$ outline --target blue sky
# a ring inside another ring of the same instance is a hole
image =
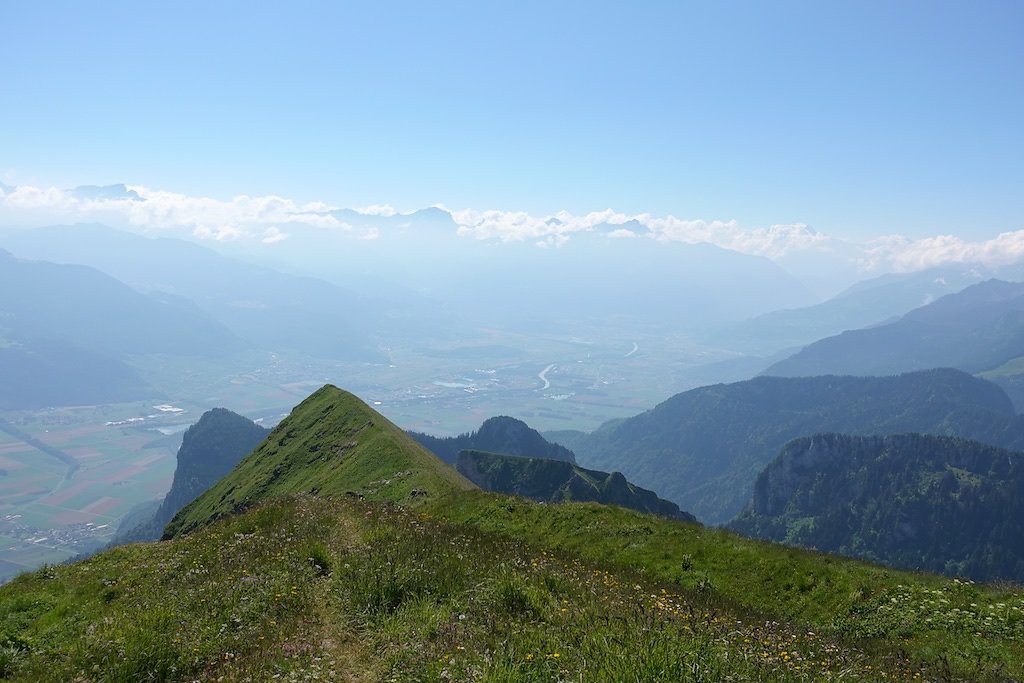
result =
[[[760,227],[801,222],[833,235],[862,239],[894,232],[914,239],[943,233],[974,240],[1024,228],[1024,5],[1018,2],[816,2],[621,3],[569,2],[365,3],[5,3],[0,28],[0,64],[4,70],[0,124],[0,177],[10,184],[67,186],[129,182],[197,196],[272,195],[344,206],[387,203],[403,211],[438,203],[457,208],[579,213],[607,208]]]

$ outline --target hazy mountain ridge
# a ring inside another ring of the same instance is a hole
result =
[[[937,369],[889,377],[828,376],[799,378],[763,377],[731,384],[708,386],[677,394],[650,410],[630,418],[611,421],[589,435],[555,433],[572,446],[582,466],[619,471],[636,484],[650,488],[708,523],[726,523],[736,516],[750,498],[755,479],[788,440],[826,431],[860,434],[884,434],[915,432],[958,436],[1010,448],[1024,447],[1024,419],[1016,417],[1007,395],[996,385],[956,370]]]
[[[0,242],[20,255],[71,264],[86,264],[140,289],[188,299],[191,306],[230,329],[232,333],[258,347],[274,350],[291,348],[320,357],[383,360],[366,333],[382,319],[381,303],[316,278],[297,276],[232,258],[190,241],[170,238],[150,238],[100,225],[89,224],[8,231]]]
[[[821,434],[789,442],[757,478],[752,500],[730,527],[752,537],[801,545],[910,569],[938,572],[980,580],[1024,580],[1024,482],[1024,454],[961,439],[910,434],[880,437]]]
[[[241,348],[241,341],[227,329],[208,316],[173,299],[147,296],[131,288],[107,274],[90,267],[20,259],[0,249],[0,289],[18,295],[5,297],[0,306],[3,327],[17,338],[33,339],[40,338],[64,341],[101,354],[117,357],[145,353],[170,353],[182,355],[218,355]]]
[[[476,450],[461,450],[456,458],[456,470],[483,490],[525,497],[541,502],[557,503],[568,502],[594,502],[607,505],[617,505],[639,511],[696,523],[694,516],[681,511],[677,505],[658,497],[656,493],[636,486],[626,480],[620,472],[611,473],[585,469],[567,461],[492,453]]]
[[[910,311],[894,322],[866,329],[852,330],[814,342],[792,356],[771,366],[764,374],[779,376],[805,376],[825,374],[882,375],[935,367],[953,367],[970,372],[989,370],[1024,354],[1024,283],[1012,283],[996,280],[988,280]]]
[[[24,256],[92,265],[144,290],[158,289],[188,296],[247,340],[277,342],[273,329],[260,327],[240,302],[258,303],[281,316],[289,311],[289,302],[301,310],[322,310],[319,323],[330,322],[350,346],[365,348],[367,332],[390,318],[381,315],[381,292],[400,293],[403,305],[394,296],[386,305],[420,321],[445,316],[478,324],[549,330],[604,319],[655,328],[692,329],[738,320],[773,310],[810,304],[817,300],[799,281],[771,260],[710,245],[655,240],[648,229],[638,225],[603,225],[570,234],[568,241],[539,246],[536,240],[503,240],[466,234],[445,210],[433,208],[409,214],[382,216],[345,211],[338,214],[348,228],[334,230],[299,224],[289,225],[286,239],[267,244],[217,244],[218,250],[271,266],[242,268],[241,261],[218,254],[218,269],[208,273],[215,253],[198,244],[167,238],[156,240],[98,225],[54,226],[32,230],[8,230],[0,243]],[[314,291],[300,288],[294,277],[282,275],[281,270],[316,275],[305,283],[316,281],[333,293],[334,302]],[[310,345],[321,336],[317,327],[304,329]],[[281,292],[302,291],[302,298],[285,299]],[[367,326],[344,327],[361,319]],[[479,289],[479,282],[487,282],[486,294]],[[186,267],[193,281],[181,277]],[[407,304],[418,297],[421,306]]]
[[[462,450],[473,450],[517,456],[523,456],[565,461],[572,463],[576,462],[574,453],[559,444],[549,442],[538,432],[522,421],[508,416],[498,416],[486,419],[477,430],[452,437],[440,437],[409,431],[410,436],[445,462],[454,464]]]
[[[144,295],[108,275],[90,267],[20,259],[0,249],[0,289],[7,294],[0,303],[0,372],[4,379],[0,388],[0,407],[8,409],[33,409],[47,406],[113,403],[151,397],[158,394],[126,360],[142,354],[169,354],[220,357],[245,347],[243,342],[227,329],[188,302],[175,297]]]
[[[156,396],[158,392],[146,384],[136,370],[122,361],[92,352],[63,341],[38,339],[16,341],[5,340],[0,347],[0,409],[15,410],[33,409],[61,405],[93,405],[136,400]]]
[[[999,272],[995,269],[970,264],[927,269],[916,273],[885,275],[858,283],[825,302],[807,307],[774,311],[716,331],[701,338],[708,343],[752,354],[770,354],[786,348],[799,347],[846,331],[884,323],[948,294],[957,292]],[[1004,269],[1007,275],[1018,274],[1012,269]]]

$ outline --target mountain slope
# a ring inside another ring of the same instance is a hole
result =
[[[183,355],[217,356],[243,347],[241,341],[226,328],[185,302],[167,297],[146,296],[108,275],[90,267],[19,259],[0,249],[0,291],[7,293],[0,302],[0,333],[16,340],[48,339],[70,343],[93,352],[114,357],[155,353]]]
[[[164,530],[164,538],[182,535],[226,515],[240,511],[262,501],[289,494],[312,493],[324,496],[352,493],[373,500],[403,500],[441,496],[457,491],[473,489],[473,485],[414,441],[401,430],[353,395],[327,384],[298,405],[253,452],[244,459],[225,477],[178,513]]]
[[[526,497],[541,502],[595,502],[608,505],[617,505],[639,511],[692,522],[696,521],[693,516],[680,511],[678,505],[659,498],[654,492],[632,485],[619,472],[611,473],[585,469],[566,461],[490,453],[473,450],[464,450],[458,453],[456,468],[462,475],[484,490]]]
[[[557,444],[548,442],[541,434],[520,420],[505,416],[499,416],[486,419],[478,430],[453,437],[438,437],[409,431],[410,436],[445,462],[454,463],[461,450],[476,450],[488,452],[575,462],[575,455],[567,449]]]
[[[17,341],[5,339],[0,336],[0,410],[15,410],[36,409],[50,406],[91,405],[131,401],[156,396],[158,392],[146,384],[137,371],[123,361],[87,350],[64,341],[40,339],[22,340]]]
[[[181,509],[226,476],[242,459],[267,437],[269,430],[240,415],[222,408],[216,408],[204,413],[197,422],[186,430],[177,454],[177,463],[171,487],[159,506],[149,518],[124,533],[119,533],[114,543],[159,539],[164,528]]]
[[[848,331],[813,343],[788,358],[769,367],[763,374],[788,377],[827,374],[884,375],[936,367],[952,367],[971,372],[987,371],[1024,354],[1024,284],[988,280],[906,313],[897,321],[871,328]]]
[[[882,323],[951,293],[977,283],[985,270],[979,266],[931,268],[917,273],[902,275],[886,275],[863,282],[822,303],[807,307],[774,311],[716,331],[703,338],[706,343],[746,353],[770,354],[783,349],[798,347],[845,331]]]
[[[757,478],[752,500],[730,527],[747,535],[805,546],[911,569],[939,572],[976,579],[1024,581],[1024,472],[1024,454],[959,439],[908,434],[882,437],[823,434],[791,441]]]
[[[1024,420],[1016,417],[1009,399],[996,385],[955,370],[932,370],[891,377],[818,377],[796,378],[760,377],[749,381],[704,387],[678,394],[645,413],[623,420],[610,421],[588,436],[579,436],[571,443],[580,463],[591,468],[621,471],[632,482],[655,491],[707,523],[726,523],[735,517],[749,499],[756,477],[790,439],[826,431],[860,434],[885,434],[912,432],[959,436],[1010,448],[1024,447]]]

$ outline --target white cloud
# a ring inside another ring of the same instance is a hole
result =
[[[535,243],[539,248],[560,248],[570,240],[569,236],[565,234],[556,234],[552,235],[549,235]]]
[[[778,258],[794,250],[804,250],[820,246],[830,239],[802,224],[779,224],[764,228],[744,229],[734,221],[713,221],[680,219],[674,216],[656,217],[646,213],[630,215],[607,209],[577,216],[564,211],[548,216],[536,216],[523,212],[465,210],[449,212],[459,227],[459,234],[480,239],[498,239],[504,241],[519,241],[590,230],[602,225],[615,226],[633,222],[647,229],[649,235],[663,241],[679,241],[692,244],[708,243],[745,253]],[[619,227],[608,234],[613,237],[638,236],[637,231]]]
[[[973,242],[951,235],[941,235],[915,240],[896,235],[890,235],[877,238],[864,245],[863,254],[858,263],[865,270],[880,271],[912,272],[935,266],[954,263],[975,263],[995,267],[1016,263],[1024,260],[1024,230],[1002,233],[991,239]]]
[[[622,228],[614,230],[609,233],[609,237],[614,238],[634,238],[639,237],[637,233],[631,230]]]
[[[777,224],[766,227],[743,227],[734,220],[687,219],[646,213],[626,214],[609,208],[577,215],[563,210],[543,217],[520,211],[464,209],[452,210],[436,205],[451,215],[459,235],[472,239],[512,242],[529,241],[544,249],[564,246],[573,234],[600,229],[612,238],[647,237],[663,241],[710,244],[740,252],[785,261],[789,258],[823,259],[856,267],[863,274],[897,271],[908,272],[949,263],[977,263],[993,267],[1024,261],[1024,230],[1004,233],[990,239],[972,242],[949,234],[914,240],[898,235],[886,235],[859,244],[822,234],[801,223]],[[18,222],[37,223],[77,220],[100,220],[133,226],[146,232],[175,231],[213,240],[258,240],[269,245],[297,237],[287,226],[307,226],[350,233],[355,239],[374,240],[381,236],[380,229],[370,224],[361,234],[330,213],[337,208],[323,202],[300,203],[277,195],[254,196],[240,195],[226,200],[188,195],[134,185],[126,186],[140,198],[81,198],[71,191],[21,185],[0,189],[0,219],[15,217]],[[389,204],[377,204],[355,209],[366,216],[392,217],[400,214]]]
[[[549,235],[565,234],[592,229],[601,224],[614,225],[628,222],[632,217],[607,209],[578,216],[562,211],[549,216],[534,216],[526,212],[518,211],[484,210],[467,209],[449,212],[459,228],[459,234],[480,239],[498,239],[502,241],[520,241],[545,237]]]
[[[261,241],[265,244],[274,244],[286,240],[290,235],[281,231],[275,226],[271,226],[264,231],[264,235]]]
[[[31,210],[55,220],[92,220],[98,218],[115,217],[146,231],[186,231],[202,239],[217,239],[266,238],[265,229],[287,224],[304,224],[327,229],[350,230],[349,226],[328,213],[333,207],[321,202],[300,204],[288,199],[272,195],[258,196],[240,195],[227,200],[193,196],[128,184],[127,189],[135,192],[142,199],[78,198],[74,193],[54,188],[19,187],[0,198],[4,207],[21,211]]]
[[[39,188],[28,186],[17,186],[14,191],[4,196],[4,204],[19,209],[44,209],[48,208],[61,209],[71,208],[77,200],[71,197],[66,193],[56,188]]]
[[[365,207],[352,209],[360,214],[368,215],[390,217],[396,215],[398,213],[392,206],[385,204],[381,205],[370,205]]]

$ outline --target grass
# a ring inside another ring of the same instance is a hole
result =
[[[691,590],[621,566],[596,563],[384,503],[303,497],[277,500],[174,541],[123,547],[74,565],[39,569],[0,589],[0,675],[14,681],[262,680],[515,681],[776,681],[871,680],[917,680],[927,674],[896,658],[879,658],[824,635],[774,622],[748,619],[722,607],[712,589]]]
[[[1024,678],[1024,590],[1014,586],[988,586],[932,575],[907,572],[795,548],[746,539],[727,531],[675,522],[619,508],[588,504],[544,505],[482,493],[470,493],[444,502],[435,509],[449,520],[509,538],[527,540],[534,546],[637,572],[686,592],[713,595],[716,609],[755,619],[777,621],[833,639],[845,647],[855,647],[876,663],[902,659],[939,680],[999,680]]]

